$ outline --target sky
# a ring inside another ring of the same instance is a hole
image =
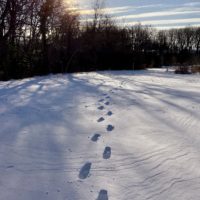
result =
[[[200,26],[200,0],[106,0],[106,7],[105,12],[113,17],[119,24],[124,25],[133,25],[139,22],[145,25],[151,25],[154,27],[161,29],[175,28],[179,28],[187,26]],[[91,6],[95,0],[74,0],[78,5],[80,11],[84,17],[88,19],[91,18],[91,12],[92,14]]]

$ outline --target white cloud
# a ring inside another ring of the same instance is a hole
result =
[[[149,0],[122,2],[116,2],[116,0],[107,0],[108,4],[106,5],[116,5],[116,7],[112,6],[105,9],[103,9],[103,13],[111,15],[115,19],[117,23],[121,24],[125,24],[132,25],[139,22],[142,22],[142,24],[152,25],[156,27],[163,27],[165,28],[170,26],[182,27],[191,24],[195,26],[200,24],[200,0],[196,1],[194,0],[186,0],[182,1],[178,0],[159,1],[155,0]],[[91,20],[91,16],[95,12],[91,9],[91,5],[82,3],[81,9],[79,9],[80,14],[82,15],[82,19],[86,18],[89,22]],[[84,2],[91,2],[94,0],[77,0]]]
[[[156,27],[159,29],[164,30],[169,29],[176,28],[180,29],[178,28],[184,28],[187,26],[183,25],[179,25],[173,24],[174,25],[164,26],[166,25],[158,26]],[[199,27],[200,25],[200,24],[196,24],[192,25],[192,27]]]
[[[174,19],[168,20],[170,19],[164,20],[154,20],[138,21],[132,21],[124,24],[129,25],[133,25],[139,23],[137,22],[141,22],[144,25],[157,25],[172,24],[178,24],[176,25],[182,24],[186,24],[188,25],[194,23],[200,24],[200,18],[193,18],[189,19]]]
[[[112,15],[117,14],[119,14],[132,11],[132,12],[137,10],[138,9],[149,8],[160,7],[164,4],[150,4],[150,5],[134,6],[127,6],[111,7],[103,8],[102,11],[103,13]],[[90,15],[94,14],[94,9],[88,8],[89,7],[81,8],[83,9],[77,7],[77,11],[82,15]]]
[[[127,6],[124,6],[120,7],[114,7],[106,8],[102,9],[102,12],[106,14],[110,14],[114,15],[112,14],[117,14],[126,12],[132,8],[133,7]],[[94,10],[92,9],[77,9],[78,12],[82,15],[92,15],[94,14]]]
[[[127,15],[121,16],[114,18],[118,20],[123,19],[129,19],[140,18],[155,17],[168,16],[177,15],[192,14],[199,13],[200,15],[200,10],[198,11],[168,11],[154,12],[144,13],[129,15]]]

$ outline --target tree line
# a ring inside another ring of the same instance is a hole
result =
[[[157,30],[140,24],[130,27],[121,27],[111,18],[102,12],[102,8],[98,0],[94,6],[94,15],[92,20],[82,23],[79,14],[68,9],[62,0],[0,0],[0,80],[16,79],[38,75],[43,75],[51,73],[65,73],[85,71],[114,69],[118,70],[123,69],[139,69],[149,67],[158,67],[163,65],[184,64],[196,64],[200,62],[200,27],[188,27],[180,29],[162,30]]]

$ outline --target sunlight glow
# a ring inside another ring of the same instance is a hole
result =
[[[75,0],[63,0],[64,3],[69,7],[75,7],[73,6],[77,5],[77,1]]]

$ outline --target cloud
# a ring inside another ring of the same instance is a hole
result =
[[[111,15],[116,15],[129,12],[133,12],[139,9],[150,8],[158,7],[162,7],[163,4],[152,4],[148,5],[134,6],[127,6],[111,7],[103,8],[102,11],[103,13]],[[94,9],[92,9],[87,6],[85,8],[81,8],[83,9],[77,7],[76,9],[78,13],[79,12],[82,15],[93,15],[94,13]]]
[[[189,25],[192,24],[199,24],[200,26],[200,18],[192,18],[188,19],[176,19],[168,20],[170,19],[162,20],[154,20],[138,21],[132,21],[124,24],[129,25],[134,25],[138,23],[139,22],[140,22],[144,25],[158,25],[173,24],[178,24],[176,25],[185,24]]]
[[[128,11],[132,8],[129,6],[124,6],[120,7],[115,7],[105,8],[101,10],[103,13],[107,14],[111,14],[111,15],[123,13]],[[92,15],[94,14],[94,10],[92,9],[77,9],[78,12],[82,15]]]
[[[129,15],[127,15],[121,16],[114,18],[118,20],[123,19],[130,19],[141,18],[156,17],[166,16],[179,15],[191,14],[200,13],[200,9],[199,11],[168,11],[154,12],[144,13]]]
[[[109,7],[102,10],[102,12],[109,15],[119,24],[129,25],[133,25],[136,23],[140,22],[143,24],[150,25],[150,24],[158,28],[163,27],[175,26],[178,27],[186,26],[190,24],[194,26],[200,25],[200,0],[171,0],[166,1],[152,0],[148,0],[124,1],[108,0],[108,5],[113,5]],[[90,21],[94,12],[89,4],[84,5],[88,7],[81,6],[81,9],[78,10],[82,17],[82,19],[87,19],[87,21]],[[80,0],[83,1],[85,0]]]
[[[169,24],[165,25],[167,24],[163,25],[158,25],[155,27],[161,30],[171,29],[176,28],[176,29],[179,28],[177,29],[181,28],[185,28],[186,26],[186,25],[182,24],[184,25],[174,24],[173,25]],[[193,24],[191,25],[193,26],[189,25],[186,27],[199,27],[200,25],[200,24]]]

